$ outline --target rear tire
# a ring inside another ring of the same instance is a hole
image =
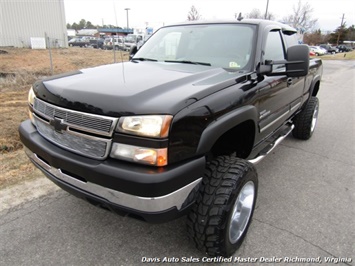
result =
[[[252,164],[244,160],[231,156],[220,156],[207,165],[203,182],[195,203],[192,208],[188,216],[187,223],[187,228],[189,236],[194,242],[198,249],[207,253],[211,256],[220,256],[229,257],[240,247],[246,235],[252,219],[256,201],[258,186],[258,182],[256,170]]]
[[[295,127],[292,133],[295,138],[304,140],[308,140],[313,134],[317,124],[319,108],[319,101],[317,97],[311,97],[311,98],[303,110],[298,114],[296,116],[293,121]]]

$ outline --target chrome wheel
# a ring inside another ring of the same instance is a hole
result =
[[[241,245],[247,234],[254,210],[257,197],[258,185],[258,179],[255,167],[249,162],[231,155],[222,155],[207,163],[203,181],[196,196],[196,200],[188,216],[187,225],[189,236],[195,243],[197,248],[211,256],[219,256],[228,257],[232,256]]]
[[[252,213],[255,197],[255,187],[254,182],[248,181],[243,187],[240,192],[234,204],[230,222],[229,231],[229,241],[234,244],[238,241],[243,234],[246,229]]]
[[[313,113],[312,120],[311,129],[312,134],[316,126],[318,118],[318,115],[319,105],[317,104]]]
[[[301,112],[297,114],[293,120],[293,122],[295,127],[292,132],[293,136],[298,139],[307,140],[311,138],[315,130],[317,124],[319,111],[319,101],[317,97],[315,96],[311,96],[308,102],[304,107]]]

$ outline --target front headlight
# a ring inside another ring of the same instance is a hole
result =
[[[35,94],[33,90],[33,87],[31,87],[28,94],[28,102],[32,107],[34,104]]]
[[[141,116],[137,116],[121,117],[116,130],[119,132],[130,134],[147,137],[158,138],[164,138],[168,137],[170,125],[172,120],[172,115],[143,115]]]

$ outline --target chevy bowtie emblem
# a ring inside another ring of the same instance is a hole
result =
[[[68,125],[64,123],[64,119],[62,119],[55,117],[54,119],[50,121],[50,125],[54,127],[55,131],[59,133],[62,133],[63,129],[65,131],[67,129]]]

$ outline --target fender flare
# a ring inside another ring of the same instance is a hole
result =
[[[316,84],[321,81],[321,75],[316,75],[313,80],[310,87],[310,95],[313,96],[313,94]],[[317,90],[316,95],[318,92]]]
[[[206,128],[201,135],[201,137],[197,149],[197,154],[205,154],[210,151],[213,146],[220,137],[225,133],[236,126],[246,121],[250,120],[254,122],[255,129],[255,136],[256,136],[258,116],[258,112],[256,106],[248,105],[234,110],[220,117],[219,117]]]

